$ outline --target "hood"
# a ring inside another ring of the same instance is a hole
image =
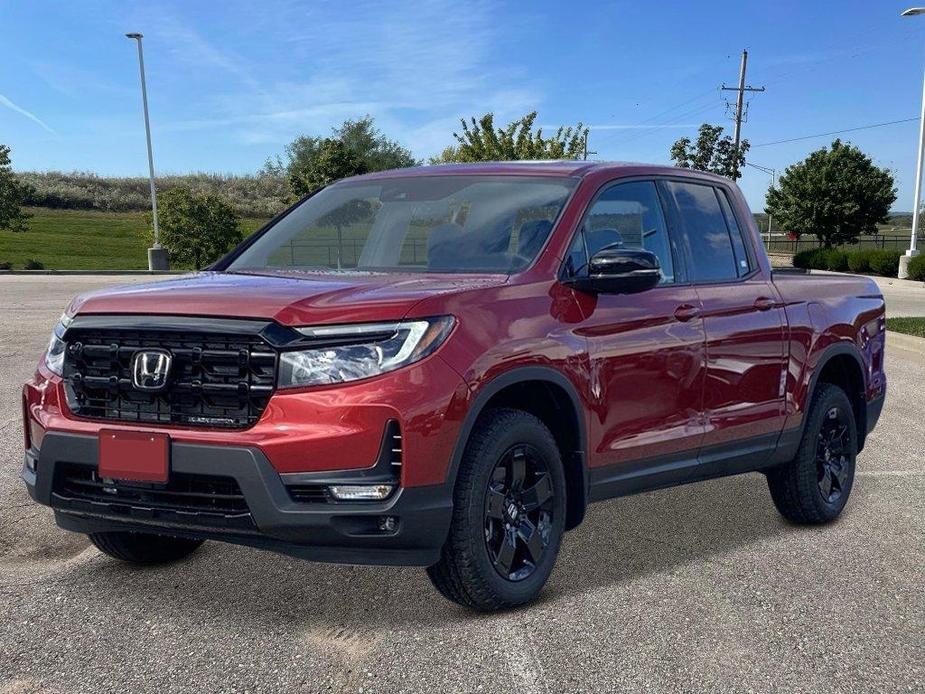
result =
[[[271,319],[285,325],[303,325],[394,320],[404,317],[415,304],[426,298],[504,284],[508,277],[499,275],[386,274],[303,274],[297,279],[289,275],[258,275],[205,272],[162,281],[113,287],[81,295],[73,300],[68,310],[69,314],[148,314]]]

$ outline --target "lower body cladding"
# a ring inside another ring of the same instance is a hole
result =
[[[198,539],[213,539],[265,549],[309,560],[337,563],[430,566],[437,561],[448,532],[452,511],[452,491],[445,485],[398,488],[384,501],[343,502],[334,500],[325,492],[326,485],[363,483],[362,471],[326,472],[316,485],[310,475],[280,475],[258,448],[176,443],[170,445],[170,477],[166,484],[101,480],[97,475],[98,437],[48,431],[39,450],[27,451],[22,476],[34,501],[53,507],[57,524],[64,529],[84,533],[134,531]]]

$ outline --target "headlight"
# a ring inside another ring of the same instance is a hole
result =
[[[341,383],[375,376],[415,362],[432,353],[448,337],[455,320],[450,316],[386,323],[323,326],[298,329],[301,333],[319,346],[304,350],[284,352],[280,358],[279,387],[300,387]]]
[[[63,339],[66,329],[73,319],[65,314],[63,314],[54,328],[50,340],[44,359],[46,367],[52,372],[60,376],[63,374],[63,367],[66,344]]]

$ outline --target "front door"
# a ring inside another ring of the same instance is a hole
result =
[[[578,330],[588,341],[591,376],[592,420],[589,427],[590,466],[595,467],[666,457],[695,460],[703,435],[702,400],[704,377],[704,335],[700,301],[694,288],[683,282],[683,269],[670,239],[659,192],[653,181],[633,181],[615,184],[602,191],[591,205],[572,246],[566,266],[579,273],[589,256],[613,244],[650,250],[659,257],[663,278],[658,286],[646,292],[629,295],[602,294],[584,297],[586,318]]]

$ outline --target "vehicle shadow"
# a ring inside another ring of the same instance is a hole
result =
[[[171,609],[200,615],[203,620],[233,624],[237,630],[245,627],[295,630],[349,642],[382,630],[429,627],[496,617],[475,614],[445,601],[431,586],[422,568],[364,567],[315,564],[246,548],[209,543],[187,561],[160,568],[136,569],[99,556],[77,569],[81,593],[94,600],[143,600],[145,605],[159,604],[166,595]],[[610,587],[728,553],[743,546],[755,545],[797,529],[783,522],[772,505],[763,476],[755,474],[691,485],[606,502],[592,506],[584,524],[566,536],[555,572],[537,604],[544,606],[602,587]]]

